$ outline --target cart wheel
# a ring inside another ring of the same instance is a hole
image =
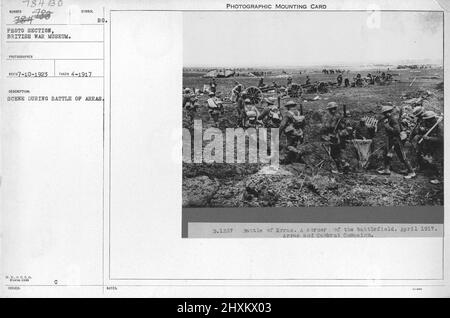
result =
[[[248,87],[244,92],[244,97],[250,99],[251,103],[254,104],[259,104],[262,100],[262,96],[263,96],[261,91],[259,88],[252,86],[250,87]]]

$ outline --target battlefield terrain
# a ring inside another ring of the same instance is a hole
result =
[[[395,155],[392,162],[392,174],[388,176],[378,175],[376,170],[383,165],[383,147],[386,137],[381,120],[374,141],[374,149],[381,149],[371,156],[365,169],[360,166],[353,144],[348,143],[343,156],[351,165],[350,174],[332,174],[333,163],[322,146],[320,131],[328,102],[333,101],[338,103],[340,112],[345,103],[349,119],[356,124],[361,117],[368,116],[381,119],[380,110],[382,102],[391,102],[402,108],[406,114],[411,113],[413,107],[420,104],[427,110],[432,110],[439,114],[444,113],[443,68],[439,67],[420,69],[398,69],[391,66],[392,81],[383,85],[376,84],[372,85],[365,84],[361,87],[349,87],[329,85],[326,92],[306,92],[298,98],[282,98],[281,113],[287,112],[283,105],[289,100],[301,101],[306,119],[305,141],[300,148],[304,154],[306,164],[294,163],[285,165],[281,164],[279,171],[272,172],[262,164],[211,164],[183,163],[183,207],[266,207],[343,206],[398,206],[443,205],[443,183],[432,185],[427,171],[418,173],[415,179],[405,180],[401,171],[403,168]],[[239,76],[226,78],[216,78],[217,95],[229,102],[235,79],[247,87],[258,85],[259,77]],[[311,81],[336,82],[337,74],[324,74],[321,69],[298,72],[293,70],[289,74],[295,83],[304,84],[308,75]],[[183,87],[201,89],[212,80],[203,76],[205,72],[185,71],[183,75]],[[219,129],[238,127],[236,105],[230,102],[224,104],[224,112],[219,121]],[[215,125],[209,115],[206,102],[208,94],[197,94],[199,106],[194,119],[202,119],[204,130]],[[343,73],[343,78],[349,78],[351,83],[358,72],[364,77],[369,73],[376,74],[387,72],[387,68],[369,69],[353,69]],[[274,81],[279,85],[286,85],[287,75],[280,70],[272,70],[271,76],[264,76],[264,82],[269,85]],[[415,155],[415,143],[406,142],[405,151],[414,168],[416,166]],[[192,129],[192,124],[183,108],[183,128]],[[280,156],[283,157],[283,148],[286,142],[285,136],[280,135]],[[443,162],[443,153],[436,160]],[[260,111],[265,107],[259,106]]]

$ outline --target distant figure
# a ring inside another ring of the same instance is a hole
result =
[[[259,80],[258,87],[260,88],[265,86],[264,82],[264,78],[262,76]]]
[[[344,86],[347,87],[351,86],[350,85],[349,79],[347,78],[345,78],[344,82]]]
[[[343,78],[341,74],[340,73],[337,77],[337,82],[338,86],[341,86],[342,84]]]
[[[287,87],[289,87],[292,83],[292,77],[289,76],[287,79]]]
[[[216,83],[215,79],[212,79],[212,81],[210,81],[210,88],[211,92],[215,94],[216,92],[217,83]]]
[[[306,83],[304,84],[309,85],[310,85],[310,80],[309,76],[306,76]]]

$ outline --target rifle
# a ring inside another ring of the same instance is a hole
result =
[[[426,136],[427,138],[428,136],[432,131],[443,119],[443,117],[439,117],[439,119],[437,121],[428,131],[419,141],[418,144],[421,144]]]

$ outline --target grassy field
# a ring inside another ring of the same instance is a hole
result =
[[[291,175],[266,175],[256,173],[263,167],[258,164],[183,164],[183,205],[188,206],[220,206],[225,207],[248,206],[342,206],[375,205],[381,206],[396,205],[443,205],[443,185],[430,185],[427,173],[420,173],[415,180],[405,181],[399,171],[402,167],[395,155],[393,162],[393,174],[387,177],[377,175],[375,170],[382,165],[381,151],[372,157],[368,169],[364,170],[359,167],[353,147],[349,145],[344,152],[344,157],[352,166],[350,175],[336,175],[329,173],[334,164],[329,160],[318,170],[311,168],[328,157],[322,147],[319,133],[327,102],[334,101],[341,105],[346,104],[350,120],[356,122],[365,115],[380,117],[380,103],[389,101],[402,107],[407,99],[418,96],[421,92],[428,92],[428,96],[424,102],[424,107],[439,113],[444,113],[443,68],[417,70],[391,70],[394,80],[390,85],[369,85],[362,87],[332,87],[327,93],[319,94],[319,99],[314,101],[304,101],[313,98],[318,94],[307,94],[296,100],[302,103],[307,122],[305,143],[301,146],[307,165],[294,164],[283,166],[284,170],[289,171]],[[247,86],[256,86],[259,78],[243,77],[215,79],[218,85],[217,91],[228,98],[235,79]],[[305,84],[307,74],[312,82],[316,81],[335,82],[337,74],[323,74],[319,70],[300,74],[291,74],[294,83]],[[183,75],[183,87],[201,88],[211,80],[202,77],[203,73],[188,72]],[[237,127],[236,104],[225,104],[225,115],[221,119],[219,128]],[[206,105],[207,95],[199,96],[200,107],[196,115],[196,119],[203,119],[203,130],[213,125],[208,113]],[[376,149],[384,144],[385,140],[384,128],[380,128],[374,140]],[[343,74],[351,80],[358,72],[364,77],[368,73],[375,74],[377,70],[366,69]],[[286,78],[273,76],[265,78],[265,83],[270,85],[274,81],[281,85],[286,85]],[[414,146],[406,143],[406,154],[415,166]],[[183,126],[190,129],[190,123],[183,113]],[[280,151],[285,143],[284,135],[280,139]],[[281,112],[285,112],[284,105],[288,98],[282,103]]]

